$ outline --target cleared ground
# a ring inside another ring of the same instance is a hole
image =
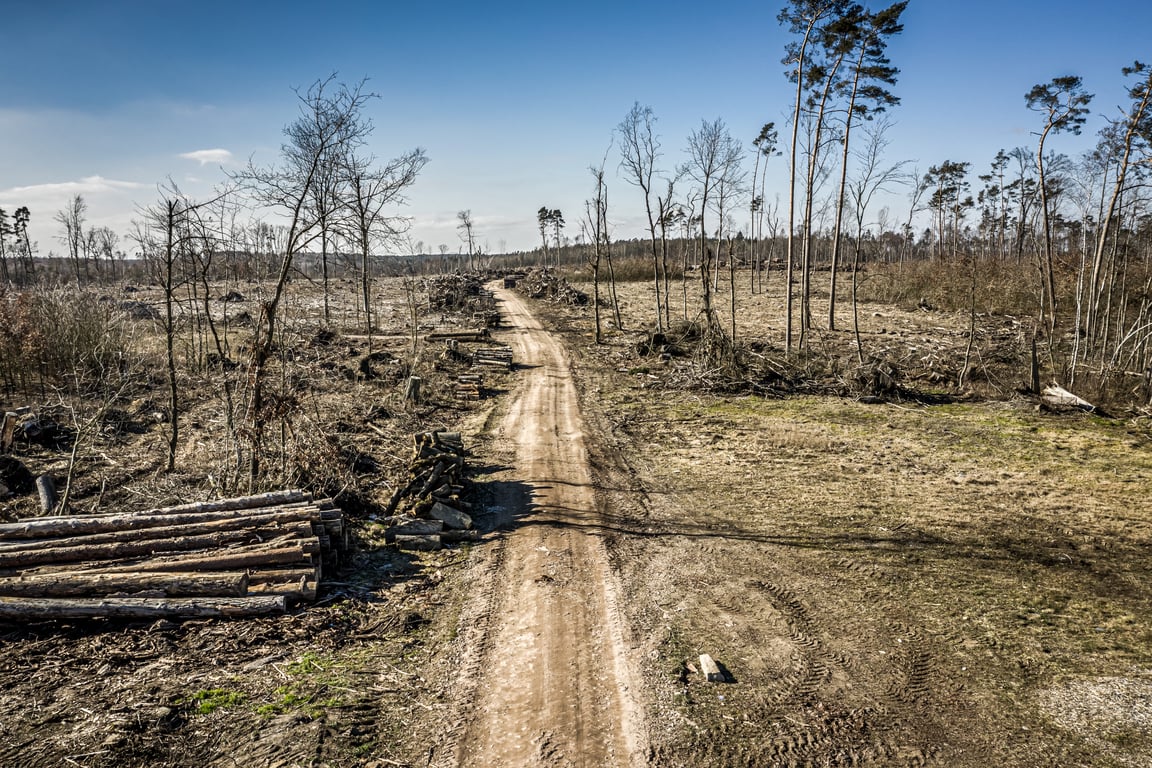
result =
[[[849,398],[807,395],[778,399],[688,390],[686,362],[636,356],[652,289],[640,284],[622,287],[625,332],[609,329],[605,345],[591,344],[591,310],[525,302],[553,336],[536,328],[518,300],[505,300],[516,331],[503,332],[527,367],[491,382],[491,398],[473,406],[441,405],[422,415],[371,411],[397,388],[396,382],[349,382],[340,371],[356,363],[343,346],[309,347],[309,325],[301,321],[299,366],[319,365],[325,416],[379,466],[358,476],[365,499],[387,498],[387,473],[405,432],[431,424],[462,428],[473,452],[483,543],[434,555],[404,555],[374,545],[365,507],[363,554],[323,604],[294,617],[227,623],[8,627],[3,634],[0,763],[37,766],[252,765],[301,766],[483,765],[834,766],[1149,766],[1152,752],[1152,446],[1147,419],[1041,414],[1030,400],[1011,396],[1024,339],[1012,318],[982,317],[976,355],[985,389],[1000,388],[1003,398],[929,406],[906,402],[866,405]],[[967,317],[869,306],[860,313],[866,350],[899,361],[910,382],[926,388],[964,353]],[[85,470],[92,503],[105,473],[180,492],[141,457],[161,445],[158,427],[118,438],[120,450]],[[770,359],[778,353],[780,296],[771,292],[741,299],[739,334]],[[851,334],[819,333],[820,370],[834,357],[845,380],[851,377]],[[693,669],[701,652],[723,663],[730,681],[709,684]],[[403,349],[402,309],[390,316]],[[214,458],[208,437],[190,448]],[[210,401],[197,416],[210,428]]]

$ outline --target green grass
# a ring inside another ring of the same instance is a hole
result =
[[[198,691],[182,703],[193,704],[198,715],[206,715],[219,709],[227,709],[234,708],[244,703],[247,695],[238,691],[231,691],[219,688],[214,689],[206,689]]]

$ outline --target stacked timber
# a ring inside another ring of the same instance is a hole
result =
[[[384,524],[386,540],[395,543],[398,548],[412,550],[438,550],[446,543],[479,540],[470,515],[471,505],[461,499],[465,454],[461,433],[434,431],[418,433],[413,437],[413,453],[406,482],[398,487],[390,499]]]
[[[474,349],[472,363],[474,368],[492,368],[506,371],[511,369],[512,363],[512,353],[510,348],[505,346],[494,346]]]
[[[455,394],[458,399],[473,400],[480,400],[483,381],[483,375],[474,373],[472,374],[462,374],[457,377]]]
[[[318,582],[337,567],[351,540],[340,509],[329,499],[316,500],[303,491],[294,490],[132,512],[99,515],[37,517],[0,525],[0,619],[207,617],[246,616],[283,612],[291,603],[315,600]]]
[[[476,329],[466,329],[454,331],[435,331],[426,335],[426,341],[436,341],[479,342],[485,341],[489,339],[489,334],[487,328],[478,328]]]
[[[500,312],[496,308],[495,297],[492,291],[482,288],[472,303],[473,312],[472,316],[473,320],[485,328],[496,328],[500,327],[502,320]]]

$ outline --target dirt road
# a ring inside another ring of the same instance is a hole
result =
[[[464,654],[457,730],[452,764],[460,766],[628,766],[639,751],[636,703],[623,640],[623,629],[614,604],[615,588],[596,524],[597,515],[577,397],[564,347],[541,327],[516,294],[495,290],[509,329],[498,336],[511,347],[519,367],[516,389],[495,435],[498,444],[508,444],[511,467],[497,480],[500,527],[506,532],[500,541],[476,556],[473,566],[474,597],[460,621]]]

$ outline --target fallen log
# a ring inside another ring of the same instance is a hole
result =
[[[35,598],[51,598],[105,596],[121,593],[158,592],[167,597],[245,597],[248,589],[248,574],[241,572],[211,573],[88,573],[66,572],[62,573],[36,574],[11,578],[0,578],[0,596]]]
[[[239,525],[260,515],[279,515],[283,513],[301,514],[311,511],[319,512],[322,520],[326,518],[314,501],[252,510],[214,510],[165,514],[149,514],[129,513],[93,516],[57,516],[26,518],[18,522],[0,524],[0,540],[70,536],[104,533],[130,529],[185,525],[223,520],[236,521]],[[291,514],[287,514],[284,519],[291,519]]]
[[[1057,385],[1053,384],[1041,391],[1041,399],[1044,404],[1051,407],[1076,409],[1091,412],[1096,410],[1096,406]]]
[[[306,569],[291,569],[286,568],[282,569],[253,570],[248,572],[248,579],[249,589],[257,585],[272,583],[298,582],[302,580],[319,581],[319,573],[316,568]]]
[[[395,542],[398,549],[413,551],[436,551],[442,549],[441,537],[438,535],[398,535]]]
[[[223,547],[229,544],[246,542],[254,538],[261,542],[265,540],[256,531],[238,530],[197,536],[183,536],[167,539],[148,539],[141,541],[119,541],[110,543],[73,546],[39,546],[35,548],[12,551],[0,551],[0,568],[26,568],[34,565],[128,558],[153,555],[157,553],[204,550]],[[269,535],[282,534],[306,540],[311,533],[311,525],[306,523],[300,530],[267,529]]]
[[[282,596],[292,601],[297,602],[301,600],[314,601],[317,595],[317,580],[302,578],[298,580],[271,581],[249,587],[249,594],[265,596],[276,595]]]
[[[102,533],[35,538],[7,539],[0,542],[0,553],[53,546],[78,546],[159,539],[165,539],[245,531],[259,535],[265,539],[301,530],[300,526],[306,525],[325,528],[318,514],[310,514],[308,510],[295,510],[285,512],[247,517],[239,516],[173,526],[135,527],[129,522],[127,527],[112,530]]]
[[[445,527],[459,530],[463,530],[472,528],[473,523],[470,516],[462,512],[438,501],[434,502],[429,512],[430,517],[443,523]]]
[[[79,572],[129,573],[136,572],[197,572],[256,569],[281,566],[314,568],[313,556],[319,552],[319,544],[314,540],[293,540],[292,544],[276,541],[264,544],[236,548],[208,554],[201,552],[178,555],[157,556],[152,558],[109,561],[92,561],[81,563],[42,565],[34,573]]]
[[[441,533],[441,540],[445,543],[456,543],[475,542],[480,541],[481,537],[480,532],[474,529],[467,530],[446,530]]]
[[[235,598],[126,598],[76,599],[0,598],[0,620],[85,619],[105,617],[143,619],[168,618],[213,618],[259,616],[285,612],[287,607],[284,595]]]

